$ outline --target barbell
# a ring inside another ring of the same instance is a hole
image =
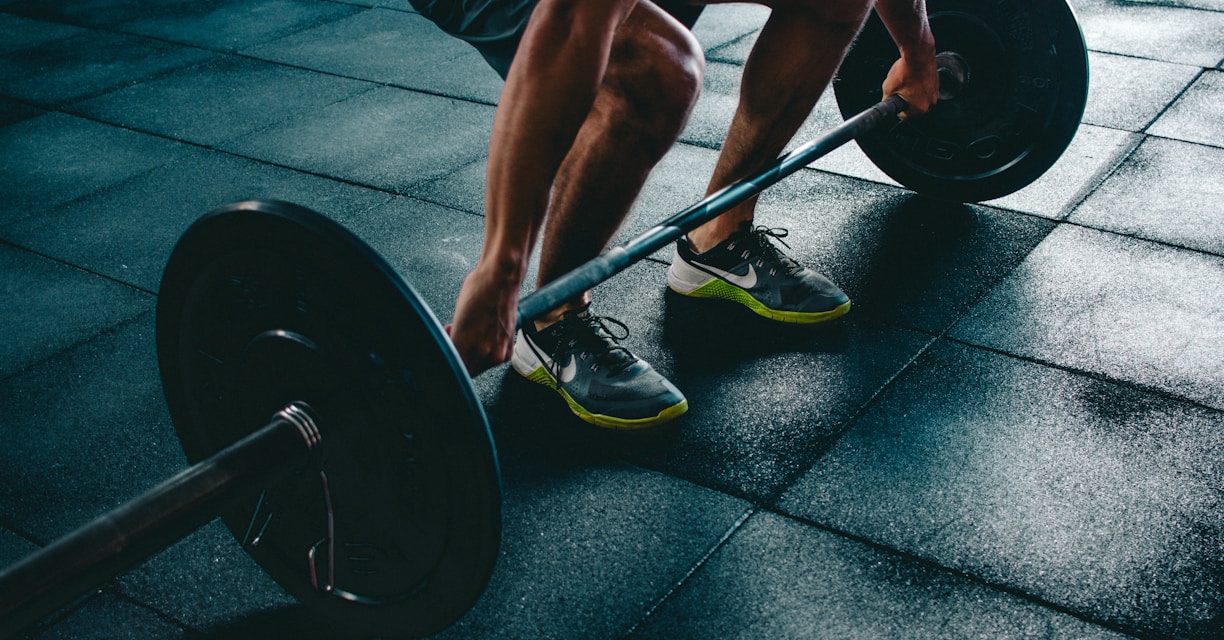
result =
[[[500,473],[488,422],[464,367],[436,317],[405,280],[359,238],[321,214],[290,203],[253,200],[222,207],[198,219],[179,240],[164,270],[157,307],[156,334],[160,372],[171,417],[191,467],[0,572],[0,637],[9,637],[219,516],[263,569],[325,621],[352,634],[415,638],[439,632],[463,616],[485,589],[499,553],[501,522]],[[882,80],[898,54],[881,21],[873,16],[857,38],[833,85],[846,122],[519,300],[518,323],[540,317],[854,138],[869,158],[899,183],[930,196],[963,202],[996,198],[1028,185],[1052,166],[1073,138],[1086,102],[1088,74],[1086,44],[1065,0],[927,0],[930,23],[940,51],[941,101],[924,118],[895,119],[907,105],[896,95],[875,103]]]

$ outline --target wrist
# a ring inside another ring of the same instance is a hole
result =
[[[933,60],[936,53],[936,47],[934,38],[928,26],[924,24],[922,32],[919,36],[912,40],[901,43],[898,46],[902,59],[919,61],[928,59]]]
[[[482,254],[476,266],[472,271],[480,273],[481,278],[487,282],[494,283],[500,288],[505,288],[516,293],[526,276],[529,258],[527,253],[504,250]]]

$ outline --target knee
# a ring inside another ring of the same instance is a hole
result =
[[[617,44],[612,50],[606,82],[630,116],[644,127],[661,129],[660,133],[675,131],[676,135],[684,125],[701,91],[705,68],[704,54],[700,46],[689,31],[677,25],[676,29],[656,30],[643,30]]]

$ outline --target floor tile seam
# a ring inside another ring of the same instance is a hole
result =
[[[1014,273],[1041,243],[1058,228],[1059,222],[1055,222],[1045,234],[1023,256],[1018,258],[1014,266],[985,286],[965,304],[961,312],[949,320],[939,331],[933,332],[913,328],[900,323],[887,323],[893,326],[929,337],[924,345],[913,354],[911,358],[877,388],[846,420],[843,427],[829,442],[830,447],[853,428],[883,397],[899,380],[915,367],[916,363],[942,340],[947,339],[949,334],[963,318],[970,314],[975,307]],[[766,496],[762,503],[767,506],[776,506],[778,502],[791,487],[813,469],[819,461],[815,460],[783,480],[774,492]]]
[[[1145,637],[1142,631],[1131,629],[1110,621],[1097,619],[1086,613],[1030,593],[1019,587],[992,581],[965,570],[944,564],[916,553],[881,543],[863,535],[853,533],[813,519],[788,513],[779,509],[762,506],[760,511],[781,517],[868,547],[873,550],[943,573],[951,575],[988,589],[1015,597],[1031,604],[1069,616],[1086,623],[1101,627],[1127,636],[1139,638]]]
[[[173,137],[162,133],[147,130],[102,119],[80,112],[60,108],[51,111],[109,126],[189,146],[205,151],[223,154],[228,156],[298,173],[383,193],[392,196],[414,197],[408,193],[401,193],[378,186],[338,176],[331,175],[243,154],[216,146]],[[424,181],[410,183],[409,187],[419,184]],[[165,167],[169,162],[154,168]],[[361,94],[354,94],[351,98]]]
[[[1224,150],[1224,145],[1219,145],[1198,141],[1156,134],[1146,134],[1148,138],[1177,142],[1217,150]]]
[[[904,376],[915,367],[919,360],[934,348],[942,340],[948,339],[949,334],[961,320],[971,313],[974,308],[1012,275],[1048,236],[1055,231],[1061,223],[1056,221],[1044,235],[1023,256],[1018,258],[1014,266],[985,286],[963,306],[962,310],[945,324],[940,330],[933,332],[913,328],[900,323],[887,323],[891,325],[929,337],[926,343],[906,362],[877,388],[850,416],[845,422],[843,427],[829,442],[830,447],[853,428],[883,397]],[[762,503],[768,506],[776,506],[783,495],[818,464],[819,460],[814,460],[782,481],[774,492],[766,496]]]
[[[144,310],[98,330],[76,341],[66,345],[22,367],[7,374],[0,375],[0,385],[6,384],[10,381],[52,361],[62,355],[69,353],[86,345],[93,341],[116,334],[127,327],[138,323],[147,321],[147,316],[156,314],[155,308]]]
[[[5,6],[0,6],[0,12],[26,19],[51,24],[56,24],[69,26],[92,31],[137,37],[160,42],[217,53],[236,54],[237,50],[229,49],[216,49],[142,33],[136,33],[124,30],[125,22],[121,22],[109,25],[94,24],[83,21],[73,21],[71,16],[60,15],[61,20],[55,20],[44,17],[29,17],[7,10]],[[334,18],[322,20],[302,29],[304,31],[336,22],[360,13],[356,12],[347,16],[338,16]],[[296,34],[302,31],[295,31],[277,36],[270,40],[255,46],[262,46]],[[348,6],[361,6],[344,3],[330,3]],[[368,7],[367,10],[371,10],[375,7]]]
[[[109,281],[142,294],[146,294],[156,299],[158,293],[143,287],[74,263],[64,259],[22,245],[0,237],[0,245],[8,246],[25,253],[48,260],[56,264],[70,268],[90,276]]]
[[[1074,367],[1032,356],[1015,353],[999,348],[977,343],[951,336],[944,336],[946,341],[968,348],[987,352],[1014,360],[1113,385],[1215,414],[1224,414],[1224,408],[1215,407],[1198,400],[1181,395],[1166,389],[1128,380],[1113,377],[1107,374]]]
[[[1200,248],[1187,246],[1155,238],[1146,237],[1137,233],[1126,233],[1069,219],[1059,222],[1059,224],[1099,233],[1119,238],[1156,245],[1164,248],[1196,254],[1209,258],[1224,258],[1224,254]]]
[[[131,570],[129,569],[109,579],[101,588],[101,593],[120,599],[131,605],[145,610],[162,621],[189,633],[204,637],[203,630],[196,627],[183,620],[179,619],[149,603],[143,601],[125,592],[117,581],[119,577]],[[181,540],[171,544],[179,544]]]
[[[405,91],[422,95],[447,99],[479,105],[496,107],[498,102],[485,100],[471,96],[467,96],[442,92],[419,87],[410,87],[392,82],[377,80],[344,74],[257,56],[240,51],[228,52],[235,57],[272,64],[281,67],[303,71],[336,78],[369,83],[382,87]]]
[[[1211,69],[1207,67],[1200,67],[1197,74],[1180,89],[1176,95],[1167,100],[1163,106],[1137,133],[1151,135],[1148,130],[1153,126],[1177,104]]]
[[[1057,216],[1052,219],[1059,223],[1066,222],[1075,211],[1085,202],[1129,160],[1148,138],[1147,134],[1109,127],[1099,127],[1103,129],[1108,129],[1138,136],[1124,151],[1116,155],[1113,162],[1107,167],[1098,170],[1094,177],[1076,191],[1074,196],[1068,199],[1068,203],[1064,205]]]
[[[338,97],[333,100],[322,103],[308,110],[294,111],[289,111],[279,119],[254,128],[248,131],[235,133],[210,144],[175,138],[169,135],[108,121],[107,123],[122,127],[128,127],[146,134],[165,138],[187,144],[191,144],[212,151],[227,152],[223,147],[242,139],[247,138],[269,131],[303,117],[307,114],[319,112],[350,100],[356,99],[385,87],[379,84],[366,81],[359,81],[369,86],[353,93]],[[82,113],[73,113],[82,117],[90,117]],[[238,155],[236,152],[230,155]]]
[[[745,61],[735,58],[728,58],[720,57],[719,52],[736,46],[749,39],[755,39],[759,34],[762,28],[758,28],[751,31],[732,38],[719,44],[703,48],[707,62],[713,62],[743,67]]]
[[[430,96],[462,101],[487,106],[496,106],[497,102],[483,100],[469,96],[455,95],[421,88],[409,87],[390,82],[381,81],[338,73],[261,57],[246,53],[244,49],[219,49],[146,34],[122,30],[122,24],[115,27],[106,27],[65,22],[52,24],[63,24],[100,32],[139,38],[230,57],[262,62],[286,68],[342,79],[368,83],[378,86],[392,88]],[[197,61],[161,71],[140,79],[141,83],[165,77],[205,62]],[[74,99],[64,104],[73,104],[105,95],[126,88],[131,85],[123,85],[97,93]],[[255,46],[265,46],[278,40],[297,34],[294,32]],[[312,26],[314,28],[343,19],[344,17]],[[400,11],[386,6],[387,10]]]
[[[647,607],[646,611],[620,637],[624,640],[629,640],[653,615],[687,583],[690,579],[704,567],[716,553],[724,547],[729,541],[758,510],[758,505],[751,504],[731,525],[715,543],[709,547],[703,555],[677,580],[659,597]]]
[[[39,102],[5,94],[4,97],[9,100],[48,111],[56,111],[64,109],[76,104],[103,97],[128,88],[134,85],[159,80],[205,63],[216,58],[207,58],[203,60],[188,61],[151,72],[147,74],[112,87],[105,88],[63,100],[47,102]],[[112,34],[158,41],[167,44],[171,44],[213,53],[218,53],[213,51],[194,46],[151,38],[137,34],[131,34],[122,32],[91,28],[91,30]],[[71,36],[65,40],[87,37],[85,34]],[[11,52],[2,57],[8,57],[18,52]]]
[[[105,597],[113,597],[146,611],[162,621],[190,634],[202,636],[202,631],[162,611],[123,592],[115,580],[120,576],[114,576],[42,619],[34,623],[27,631],[27,635],[22,637],[40,637],[67,620],[93,602]]]
[[[929,339],[903,364],[877,387],[873,393],[866,399],[842,422],[840,426],[827,441],[826,451],[831,448],[863,418],[900,379],[905,376],[924,355],[940,340],[940,336],[931,336],[922,332],[916,332],[920,335],[928,335]],[[778,482],[775,487],[761,497],[759,503],[766,508],[776,508],[777,504],[791,488],[819,464],[821,456],[817,456],[814,460],[793,470]]]
[[[38,638],[43,636],[58,625],[71,617],[107,592],[109,586],[103,585],[81,596],[41,619],[36,621],[26,629],[24,635],[17,636],[23,640]]]

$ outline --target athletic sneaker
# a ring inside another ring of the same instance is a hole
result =
[[[686,296],[727,299],[743,304],[759,315],[775,320],[792,323],[817,323],[839,317],[850,309],[850,300],[838,287],[825,277],[801,265],[774,246],[774,239],[789,247],[782,239],[788,235],[786,229],[771,229],[744,223],[739,231],[720,244],[703,253],[694,253],[685,237],[678,240],[676,253],[667,275],[668,287]]]
[[[591,424],[614,429],[637,429],[654,426],[675,418],[687,410],[687,401],[674,385],[618,343],[629,335],[625,325],[613,319],[596,316],[585,309],[566,313],[561,320],[541,330],[519,329],[511,363],[517,372],[530,380],[554,389],[564,398],[575,415]],[[613,334],[611,327],[619,328],[621,335]]]

